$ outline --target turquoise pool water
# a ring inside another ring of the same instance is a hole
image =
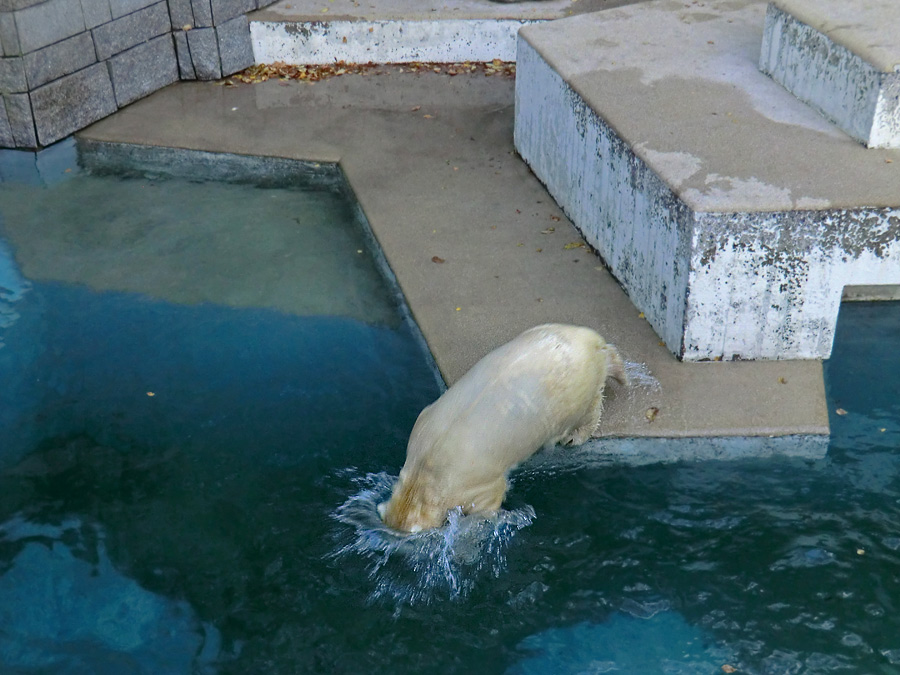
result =
[[[323,179],[315,167],[267,160],[96,146],[81,159],[91,170],[78,169],[70,146],[39,156],[16,153],[0,157],[0,662],[0,673],[98,673],[719,673],[725,664],[742,673],[900,673],[900,349],[900,308],[897,303],[847,305],[842,310],[833,357],[825,366],[833,424],[829,454],[819,461],[784,458],[628,466],[536,463],[516,472],[504,512],[489,520],[454,517],[444,530],[407,538],[385,531],[373,513],[403,462],[407,435],[420,409],[440,394],[434,370],[354,203],[336,175]]]

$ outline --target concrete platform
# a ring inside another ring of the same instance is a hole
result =
[[[824,114],[851,136],[869,147],[885,147],[900,148],[900,4],[894,0],[873,0],[863,3],[849,3],[842,0],[779,0],[769,4],[759,67],[798,97]]]
[[[282,0],[268,8],[250,15],[254,56],[257,63],[323,64],[341,61],[356,63],[462,62],[469,61],[515,61],[517,32],[521,26],[633,3],[641,0],[550,0],[518,2],[509,4],[477,0],[376,0]]]
[[[673,353],[687,360],[828,358],[840,303],[847,286],[900,286],[900,151],[866,149],[757,69],[766,5],[756,0],[727,0],[688,4],[678,0],[659,0],[522,28],[519,41],[515,140],[517,149],[596,250]]]
[[[632,366],[636,384],[626,390],[612,386],[598,443],[604,452],[635,461],[782,452],[820,455],[827,446],[828,420],[820,362],[713,363],[691,364],[676,361],[603,265],[588,249],[576,245],[583,239],[519,156],[512,145],[514,89],[513,79],[463,74],[455,76],[404,72],[389,66],[370,75],[345,76],[317,83],[281,82],[225,87],[210,83],[183,83],[171,86],[85,130],[84,138],[341,163],[447,383],[451,384],[483,355],[530,326],[545,322],[570,322],[593,326],[619,347]]]

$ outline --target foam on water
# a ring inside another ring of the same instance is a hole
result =
[[[403,605],[431,604],[434,600],[463,598],[474,588],[480,578],[487,576],[499,577],[506,566],[506,551],[517,532],[531,524],[535,516],[534,509],[528,505],[512,510],[502,510],[488,517],[462,515],[458,509],[450,513],[447,524],[442,527],[414,534],[401,533],[384,525],[377,512],[377,505],[389,498],[396,477],[380,472],[353,480],[361,488],[334,511],[333,518],[352,529],[339,533],[338,538],[345,541],[331,554],[335,558],[360,557],[365,559],[369,577],[374,584],[369,596],[370,601],[386,600],[396,603],[398,609]]]

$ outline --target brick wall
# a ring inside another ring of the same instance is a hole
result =
[[[237,72],[253,63],[247,13],[275,0],[0,0],[0,147],[34,148],[48,145],[177,80],[214,79]]]

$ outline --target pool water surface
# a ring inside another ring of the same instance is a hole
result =
[[[70,146],[39,156],[17,153],[0,157],[0,587],[0,671],[20,673],[544,673],[720,673],[725,665],[741,673],[900,673],[900,304],[846,304],[826,376],[833,431],[824,459],[773,458],[626,466],[595,461],[526,464],[515,472],[503,512],[490,520],[456,517],[440,530],[404,538],[383,528],[374,513],[403,462],[407,437],[418,412],[441,393],[434,367],[352,196],[338,178],[311,178],[312,167],[273,160],[109,147],[83,152],[81,169]]]

